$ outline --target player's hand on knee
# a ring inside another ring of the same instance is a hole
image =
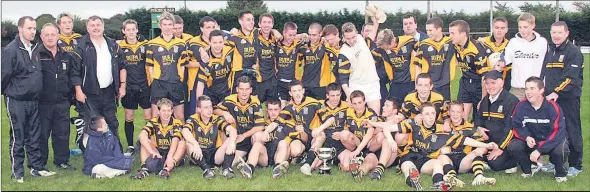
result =
[[[533,162],[537,162],[540,156],[540,152],[538,150],[534,150],[531,154],[530,156],[530,160]]]
[[[323,130],[316,128],[317,129],[313,129],[312,132],[312,137],[316,138],[317,137],[320,135]]]
[[[536,144],[535,139],[529,136],[526,138],[526,141],[529,148],[533,148]]]
[[[332,135],[332,139],[339,141],[340,139],[340,133],[342,132],[334,132]]]

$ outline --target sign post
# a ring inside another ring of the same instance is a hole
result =
[[[150,9],[151,17],[151,24],[150,39],[153,39],[155,35],[155,30],[153,29],[159,28],[158,24],[160,15],[164,12],[175,12],[175,8],[152,8]]]

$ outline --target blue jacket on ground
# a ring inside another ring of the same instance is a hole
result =
[[[90,175],[94,166],[99,164],[103,164],[110,168],[122,170],[129,170],[132,168],[134,160],[133,156],[124,156],[117,137],[112,134],[109,129],[109,131],[102,133],[95,131],[90,131],[86,132],[88,135],[88,140],[86,145],[86,149],[84,155],[84,166],[82,170],[83,174]]]

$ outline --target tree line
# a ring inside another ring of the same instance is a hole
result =
[[[315,22],[325,25],[332,24],[339,26],[346,22],[353,22],[359,29],[364,23],[364,14],[358,10],[343,9],[335,12],[324,11],[313,13],[307,13],[276,11],[271,11],[275,21],[275,28],[281,31],[284,23],[291,21],[297,23],[299,32],[306,32],[309,25]],[[261,1],[253,6],[246,6],[238,0],[228,1],[228,6],[224,9],[209,12],[182,8],[174,12],[184,19],[184,32],[194,35],[200,34],[199,21],[203,16],[210,16],[216,19],[222,29],[239,28],[237,17],[239,12],[245,7],[250,9],[256,17],[267,10],[266,5]],[[576,11],[560,11],[560,20],[564,21],[569,25],[570,33],[570,39],[575,40],[578,45],[590,46],[590,3],[582,2],[575,2]],[[150,37],[151,21],[150,9],[145,7],[127,10],[125,13],[117,14],[109,18],[105,18],[105,35],[115,39],[122,39],[121,28],[122,22],[127,19],[133,19],[137,21],[139,26],[139,33],[146,37]],[[454,20],[461,19],[469,22],[472,32],[490,32],[489,10],[471,15],[461,11],[445,11],[443,12],[432,12],[433,16],[441,17],[445,23],[442,31],[448,31],[448,23]],[[549,38],[550,25],[555,21],[555,6],[551,4],[532,4],[527,2],[523,5],[518,7],[519,11],[533,13],[536,17],[536,31],[545,37]],[[420,10],[404,11],[400,9],[396,12],[387,12],[387,22],[380,24],[380,29],[388,28],[393,30],[396,35],[403,35],[402,24],[402,19],[405,14],[415,14],[418,24],[419,30],[424,31],[424,25],[427,19],[426,13]],[[509,28],[508,37],[513,37],[517,31],[517,19],[519,15],[513,8],[501,3],[496,2],[494,8],[494,17],[505,17],[509,22]],[[74,31],[86,35],[85,18],[74,17]],[[37,19],[38,31],[46,23],[50,22],[55,23],[55,16],[48,14],[41,14]],[[13,37],[18,33],[14,21],[3,21],[1,26],[6,27],[9,37]]]

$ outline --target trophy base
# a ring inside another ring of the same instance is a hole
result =
[[[319,173],[319,174],[330,175],[331,175],[331,170],[329,169],[325,170],[321,170],[320,168]]]

